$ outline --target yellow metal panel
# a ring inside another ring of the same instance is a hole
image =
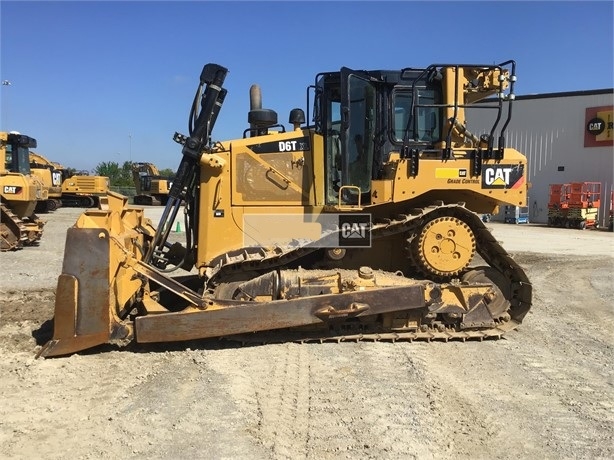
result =
[[[371,204],[379,204],[392,201],[393,180],[376,180],[372,182],[372,189]]]
[[[232,176],[232,205],[281,205],[314,204],[314,163],[311,149],[307,150],[300,150],[301,146],[305,143],[296,139],[307,139],[311,134],[307,131],[292,131],[285,133],[273,133],[266,135],[234,141],[231,148]]]
[[[457,168],[450,168],[447,167],[443,168],[435,168],[435,178],[441,179],[444,178],[455,178],[466,177],[467,173],[467,169]]]
[[[502,160],[484,160],[482,164],[482,176],[472,176],[473,161],[470,157],[470,151],[456,149],[452,160],[443,160],[438,156],[421,155],[419,162],[419,175],[413,178],[409,173],[408,160],[399,160],[394,172],[394,185],[393,198],[394,202],[401,202],[410,199],[416,199],[415,205],[420,206],[432,204],[435,200],[441,200],[447,203],[466,202],[468,207],[476,212],[493,212],[498,202],[518,206],[526,206],[529,184],[525,181],[528,172],[526,158],[514,149],[506,149]],[[516,177],[510,172],[510,168],[524,167],[524,175]]]

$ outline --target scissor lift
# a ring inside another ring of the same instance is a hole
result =
[[[598,223],[598,214],[601,197],[601,183],[597,182],[575,182],[566,184],[551,184],[550,189],[548,209],[548,226],[583,229],[591,227],[596,227]]]
[[[564,227],[567,219],[567,213],[569,205],[569,194],[570,184],[549,184],[548,216],[547,225],[555,227]]]

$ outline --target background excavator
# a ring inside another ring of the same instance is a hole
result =
[[[42,155],[31,151],[30,156],[30,165],[32,174],[38,176],[45,186],[49,193],[47,199],[39,202],[37,209],[40,212],[52,211],[62,206],[71,207],[82,207],[87,208],[99,206],[101,198],[106,197],[110,184],[109,178],[105,176],[90,176],[87,171],[82,171],[72,175],[67,168],[56,162],[52,162]]]
[[[137,162],[132,164],[132,171],[133,179],[136,190],[136,194],[133,199],[136,205],[165,205],[168,200],[170,186],[173,180],[161,176],[159,171],[154,164],[146,162]]]
[[[155,228],[141,209],[128,206],[126,197],[110,192],[107,210],[87,210],[68,231],[63,268],[57,284],[53,338],[39,351],[39,356],[64,355],[105,343],[163,342],[222,337],[244,341],[307,340],[460,340],[499,337],[518,326],[531,307],[532,286],[521,267],[509,256],[485,226],[478,214],[495,214],[499,203],[526,206],[528,186],[526,157],[505,145],[505,130],[511,118],[515,72],[514,60],[497,65],[435,64],[422,69],[408,68],[389,71],[357,71],[346,68],[318,74],[308,91],[307,112],[294,108],[290,113],[291,130],[286,131],[273,110],[263,109],[259,86],[251,86],[248,124],[241,137],[230,141],[212,141],[211,134],[228,91],[223,86],[228,69],[216,64],[205,64],[190,112],[188,135],[176,133],[173,139],[182,145],[182,158],[160,221]],[[495,103],[475,105],[482,110],[492,110],[493,125],[482,135],[470,133],[464,117],[474,103],[494,94]],[[182,201],[186,231],[185,245],[167,241]],[[312,126],[302,126],[308,118],[311,96],[314,109]]]
[[[29,156],[29,149],[37,146],[36,139],[17,133],[0,132],[0,251],[6,251],[13,250],[38,243],[43,233],[44,222],[36,216],[35,211],[38,201],[47,199],[47,191],[41,181],[30,173]]]
[[[110,181],[108,177],[104,176],[92,176],[86,171],[81,171],[71,175],[68,170],[58,165],[58,169],[62,172],[62,198],[61,196],[62,205],[68,207],[77,207],[92,208],[100,206],[101,200],[106,200],[106,196],[110,188]]]
[[[48,192],[48,196],[46,200],[39,201],[36,210],[38,212],[46,212],[53,211],[62,206],[62,168],[56,163],[50,161],[42,155],[30,150],[30,163],[31,173],[39,178]]]

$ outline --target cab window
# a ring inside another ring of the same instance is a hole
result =
[[[413,96],[410,91],[398,91],[394,93],[393,100],[394,140],[399,143],[404,141],[405,132],[408,128],[410,122],[408,139],[421,142],[426,142],[431,143],[439,140],[441,131],[441,111],[440,107],[433,107],[437,103],[436,96],[436,92],[431,89],[420,89],[418,92],[418,99],[412,117],[412,104]]]

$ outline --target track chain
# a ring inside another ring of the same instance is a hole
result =
[[[27,229],[22,220],[3,204],[0,204],[0,216],[2,236],[2,251],[8,251],[22,248],[23,246],[28,244],[29,240]],[[7,233],[5,238],[3,233]]]
[[[282,343],[290,341],[298,343],[363,342],[424,342],[439,341],[443,342],[454,341],[482,341],[486,339],[499,339],[506,333],[517,328],[521,324],[511,319],[492,328],[467,330],[460,331],[449,329],[442,331],[431,329],[424,331],[383,332],[369,333],[339,334],[329,333],[317,336],[315,332],[310,334],[296,334],[291,331],[269,331],[223,337],[222,339],[245,344],[259,344]]]
[[[511,287],[511,292],[507,293],[510,304],[510,320],[498,322],[495,327],[444,331],[433,330],[410,332],[391,332],[370,334],[328,335],[316,338],[300,337],[297,341],[345,341],[360,340],[369,341],[384,340],[388,341],[439,340],[460,340],[492,338],[500,337],[505,333],[518,327],[531,307],[532,287],[524,271],[513,259],[494,237],[477,214],[465,208],[463,204],[437,204],[428,207],[413,209],[408,213],[388,219],[374,220],[371,229],[371,238],[375,239],[404,232],[410,236],[418,234],[419,230],[432,219],[449,216],[463,220],[472,230],[476,238],[476,251],[486,263],[504,275]],[[319,249],[316,243],[294,248],[275,247],[271,248],[247,248],[225,254],[216,260],[216,265],[208,275],[209,282],[224,278],[225,274],[242,271],[274,269],[283,266]],[[258,342],[265,333],[258,333],[258,338],[252,337]],[[247,340],[251,335],[241,336],[240,341]]]

